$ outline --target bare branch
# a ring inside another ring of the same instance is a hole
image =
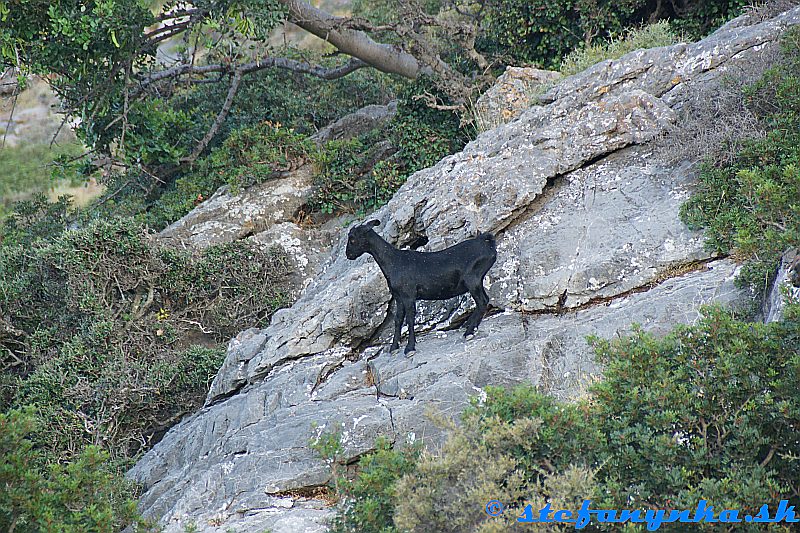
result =
[[[162,22],[168,20],[173,20],[178,18],[187,17],[187,16],[197,18],[202,17],[208,14],[208,10],[196,8],[191,9],[187,9],[172,11],[170,11],[163,13],[156,18],[156,22]]]
[[[182,164],[190,164],[196,160],[216,135],[219,129],[227,117],[231,108],[234,99],[239,87],[243,74],[241,69],[234,70],[234,72],[226,98],[220,111],[211,127],[189,156],[181,160]]]
[[[182,63],[161,71],[150,74],[139,80],[139,86],[131,94],[131,98],[137,97],[149,86],[159,82],[177,78],[184,75],[205,75],[215,73],[227,73],[239,70],[243,75],[269,68],[279,68],[294,72],[316,76],[328,80],[338,79],[368,65],[359,59],[352,59],[347,63],[338,67],[329,68],[281,57],[267,57],[254,61],[238,65],[216,64],[199,66],[190,64]],[[214,80],[201,79],[193,82],[202,83],[207,83]]]

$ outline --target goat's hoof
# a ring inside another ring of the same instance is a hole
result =
[[[465,340],[470,341],[468,340],[472,340],[475,336],[475,334],[473,333],[465,333],[464,336]]]
[[[406,350],[405,352],[405,356],[407,357],[411,357],[416,353],[416,349],[411,349],[413,350]]]
[[[389,352],[392,353],[396,352],[399,348],[399,345],[393,345],[389,347]]]

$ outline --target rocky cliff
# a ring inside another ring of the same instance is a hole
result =
[[[493,306],[474,339],[466,342],[457,327],[472,306],[470,298],[418,304],[418,352],[410,358],[384,351],[390,331],[385,321],[389,294],[377,265],[367,256],[348,262],[343,253],[346,231],[340,231],[329,259],[292,308],[278,312],[267,329],[245,331],[230,342],[227,360],[214,382],[205,407],[173,428],[129,473],[145,487],[140,506],[146,515],[159,518],[167,531],[182,531],[191,522],[201,531],[322,532],[332,511],[312,494],[330,475],[322,461],[308,447],[309,440],[320,431],[340,428],[349,458],[370,450],[377,435],[434,442],[442,435],[425,414],[434,411],[454,418],[485,385],[511,385],[530,381],[560,398],[578,394],[599,372],[584,337],[589,334],[609,337],[627,332],[633,322],[650,331],[666,332],[676,323],[693,321],[704,302],[734,304],[744,298],[731,283],[738,266],[728,258],[711,256],[704,250],[702,233],[689,231],[678,217],[679,208],[696,181],[696,157],[683,157],[669,135],[672,130],[701,127],[698,106],[709,105],[705,95],[726,94],[716,90],[732,76],[763,69],[782,29],[800,22],[800,7],[768,20],[742,16],[700,42],[637,51],[560,81],[516,119],[479,136],[463,150],[412,176],[390,202],[375,214],[381,235],[401,248],[426,236],[426,250],[438,250],[486,230],[498,234],[498,260],[485,281]]]

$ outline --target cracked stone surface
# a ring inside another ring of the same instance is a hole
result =
[[[474,114],[479,121],[490,121],[494,124],[506,123],[515,118],[534,104],[532,100],[538,88],[554,82],[562,76],[559,72],[528,67],[520,67],[508,66],[505,71],[487,91],[479,97],[475,104]]]
[[[205,248],[214,244],[229,242],[267,230],[274,224],[290,221],[297,211],[305,202],[312,189],[313,177],[310,165],[305,165],[281,178],[266,181],[252,186],[236,194],[231,193],[228,186],[223,186],[210,198],[186,215],[163,230],[159,236],[166,241],[180,241],[197,248]]]
[[[292,307],[276,313],[268,329],[245,331],[230,342],[227,359],[213,385],[204,408],[175,426],[128,474],[145,487],[140,506],[146,516],[158,517],[167,532],[181,531],[191,522],[201,531],[323,531],[332,511],[306,493],[328,481],[329,472],[307,443],[322,431],[341,429],[346,457],[353,458],[371,449],[377,434],[399,441],[421,438],[434,445],[443,435],[425,414],[432,411],[456,418],[481,387],[531,382],[561,399],[577,396],[599,371],[584,336],[610,337],[628,332],[633,322],[659,334],[697,318],[699,306],[712,302],[734,305],[744,297],[732,286],[737,264],[704,253],[701,234],[687,230],[677,214],[695,181],[696,161],[665,164],[651,140],[674,126],[676,111],[703,83],[722,75],[729,64],[758,60],[758,49],[777,38],[782,27],[800,22],[800,7],[770,20],[759,22],[742,17],[701,42],[635,52],[566,79],[543,96],[544,105],[531,107],[510,123],[482,134],[462,151],[411,177],[393,199],[373,216],[382,222],[378,230],[388,240],[402,247],[424,234],[429,240],[426,249],[435,251],[486,230],[498,234],[498,260],[486,282],[494,310],[471,341],[464,341],[460,330],[451,330],[472,306],[469,298],[418,304],[418,352],[411,358],[382,351],[390,332],[384,323],[390,295],[377,265],[367,256],[348,262],[342,254],[347,231],[340,231],[331,256]]]

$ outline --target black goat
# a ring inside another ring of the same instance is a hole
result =
[[[395,328],[391,351],[398,349],[402,325],[405,318],[408,328],[408,343],[405,349],[406,354],[415,351],[415,300],[444,300],[469,292],[475,301],[476,308],[467,320],[465,337],[470,337],[481,321],[490,299],[483,287],[484,276],[496,261],[495,237],[490,233],[483,233],[439,252],[421,252],[397,249],[380,237],[372,228],[379,225],[379,221],[373,220],[350,229],[346,250],[346,257],[353,261],[365,253],[371,254],[383,272],[396,306],[394,318]]]

